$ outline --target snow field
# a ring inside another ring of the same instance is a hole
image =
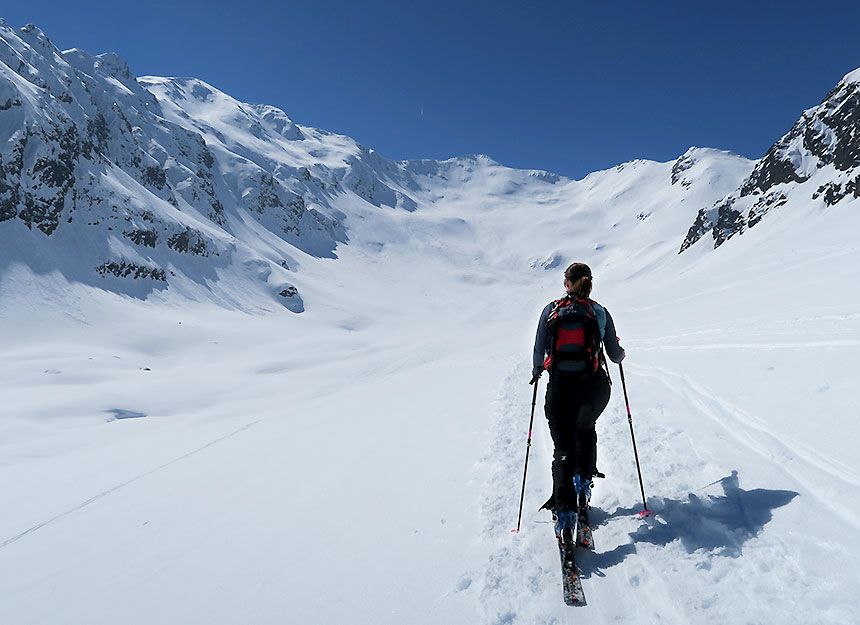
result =
[[[803,623],[815,615],[816,622],[845,622],[855,617],[856,608],[844,595],[842,576],[810,575],[808,571],[833,570],[835,561],[850,568],[851,555],[839,553],[839,547],[796,519],[811,512],[807,505],[798,510],[802,498],[814,498],[814,493],[747,485],[792,482],[778,467],[747,456],[732,443],[744,435],[725,436],[723,414],[704,412],[694,398],[628,362],[627,372],[648,505],[657,514],[644,522],[635,515],[642,507],[625,410],[617,376],[612,403],[599,421],[599,465],[608,478],[597,482],[592,502],[596,552],[584,554],[580,560],[589,607],[576,611],[577,622],[600,623],[636,618],[647,623],[719,622],[738,618],[738,606],[742,604],[745,623]],[[496,547],[487,564],[480,595],[486,623],[566,622],[570,609],[560,603],[558,560],[549,513],[536,511],[551,490],[549,467],[553,447],[541,414],[536,416],[522,534],[504,537],[505,525],[516,525],[515,513],[499,493],[485,499],[485,540]],[[506,458],[504,465],[497,461],[492,493],[507,489],[507,501],[518,500],[525,440],[499,434],[488,458]],[[517,397],[507,390],[499,398],[499,433],[525,430],[531,395],[525,389]],[[811,527],[831,527],[837,519],[812,512]],[[689,424],[690,414],[703,416],[703,422]],[[647,409],[636,415],[636,400]]]
[[[60,275],[7,266],[0,282],[0,492],[8,505],[0,519],[0,620],[21,625],[59,622],[206,623],[569,623],[847,623],[856,621],[858,471],[856,401],[851,373],[858,356],[857,273],[856,216],[847,210],[770,219],[713,252],[701,243],[677,256],[684,216],[678,187],[651,199],[647,218],[629,186],[599,186],[619,171],[586,179],[575,203],[554,186],[514,181],[499,166],[478,160],[450,166],[477,186],[431,188],[448,202],[407,211],[372,207],[349,193],[340,198],[350,239],[331,260],[296,253],[295,282],[306,304],[301,316],[276,309],[229,267],[218,270],[218,308],[202,292],[197,302],[167,292],[143,302],[66,282]],[[600,480],[593,495],[596,551],[581,558],[588,607],[572,611],[561,603],[559,562],[548,512],[536,512],[550,492],[551,447],[539,393],[521,534],[514,534],[531,398],[529,358],[538,312],[559,293],[563,266],[575,259],[593,265],[597,298],[611,310],[629,356],[625,365],[648,502],[656,517],[639,521],[639,490],[617,368],[610,406],[598,422]],[[655,175],[670,165],[634,163],[625,168]]]

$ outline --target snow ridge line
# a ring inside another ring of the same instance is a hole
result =
[[[0,545],[1,549],[23,538],[60,519],[70,515],[111,494],[143,478],[153,474],[165,468],[181,461],[238,434],[257,424],[261,420],[257,420],[185,454],[128,480],[96,495],[76,506],[3,541]]]

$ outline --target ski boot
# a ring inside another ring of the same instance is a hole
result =
[[[588,513],[593,483],[591,478],[578,474],[574,478],[574,484],[577,497],[577,502],[576,544],[581,547],[594,550],[593,538]]]
[[[591,478],[580,474],[574,475],[574,486],[577,497],[577,510],[580,512],[586,512],[589,506],[591,497],[591,490],[593,486],[593,482]]]
[[[553,520],[555,524],[555,534],[562,554],[568,554],[572,555],[575,544],[575,531],[577,516],[577,512],[572,510],[562,510],[560,511],[553,511]]]

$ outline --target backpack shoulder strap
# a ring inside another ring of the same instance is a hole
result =
[[[548,320],[554,320],[558,315],[558,311],[563,307],[570,303],[570,295],[565,295],[565,296],[552,302],[552,306]]]

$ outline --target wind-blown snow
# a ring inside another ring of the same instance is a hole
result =
[[[299,126],[274,109],[246,109],[267,119],[262,143],[234,117],[243,105],[197,80],[144,79],[172,124],[193,125],[219,160],[238,153],[268,172],[275,161],[327,175],[337,168],[368,193],[346,192],[331,198],[327,208],[342,215],[345,240],[337,242],[335,258],[290,249],[260,222],[231,223],[231,235],[248,250],[211,278],[196,280],[190,269],[181,282],[140,299],[96,288],[50,267],[16,262],[9,248],[31,233],[18,220],[0,223],[0,399],[0,620],[4,623],[464,623],[856,623],[860,473],[855,451],[860,432],[853,368],[860,355],[858,200],[850,196],[822,211],[816,203],[770,214],[765,223],[715,249],[697,243],[680,255],[677,248],[698,211],[737,189],[755,163],[718,150],[693,148],[673,163],[636,161],[574,181],[541,172],[510,170],[482,156],[394,164],[344,138]],[[530,355],[538,313],[561,290],[563,268],[576,259],[592,264],[596,298],[611,311],[629,357],[624,363],[651,521],[638,520],[639,490],[617,366],[611,404],[598,423],[600,480],[593,497],[596,550],[581,559],[588,607],[572,611],[562,603],[558,557],[548,513],[536,511],[549,494],[552,446],[538,401],[521,534],[514,534],[531,400]],[[275,308],[249,276],[270,271],[268,246],[291,253],[305,312]],[[303,141],[319,141],[317,162],[290,151]],[[374,204],[372,189],[383,194],[382,181],[396,201]],[[191,101],[167,95],[180,86]],[[76,242],[59,239],[64,254]]]

